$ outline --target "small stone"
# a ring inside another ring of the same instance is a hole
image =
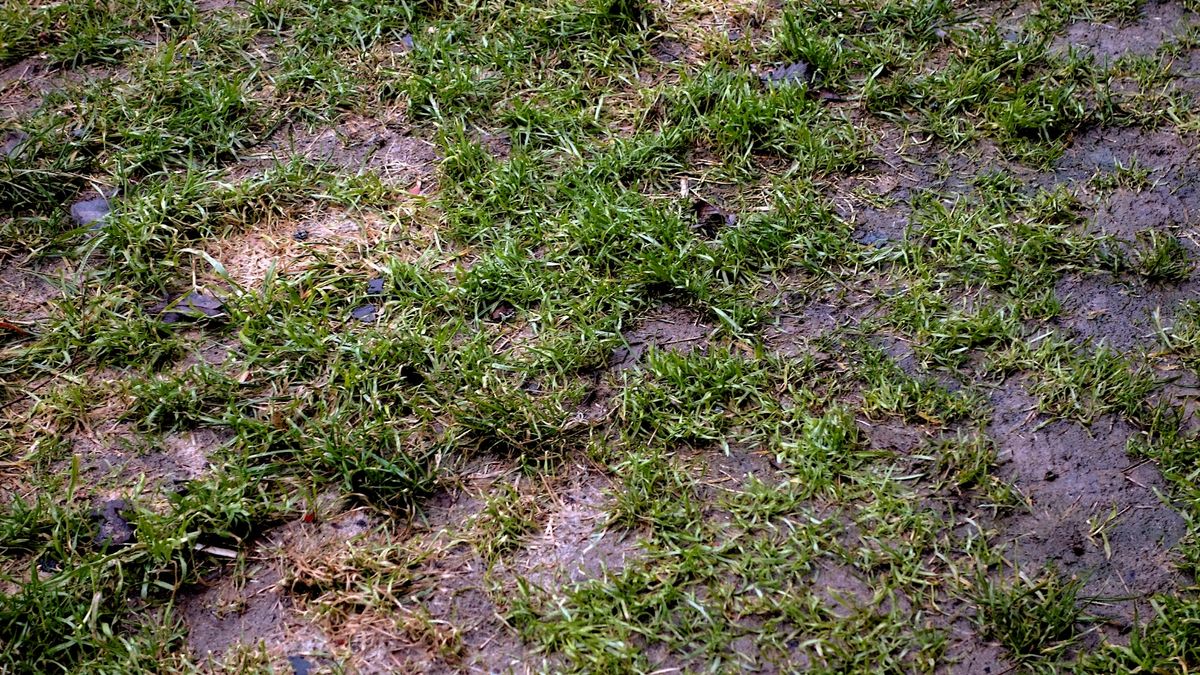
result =
[[[351,316],[355,319],[365,322],[371,322],[375,320],[377,315],[377,307],[371,303],[354,308],[351,312]]]
[[[99,197],[78,202],[72,205],[70,209],[70,215],[76,226],[83,227],[101,223],[110,212],[110,203],[105,197]]]
[[[307,241],[310,237],[309,230],[302,228],[296,230],[293,234],[294,240],[301,242]]]
[[[384,294],[385,286],[385,282],[383,278],[373,278],[367,281],[366,290],[368,296],[379,296]]]
[[[22,131],[14,130],[5,133],[0,141],[0,155],[7,157],[16,157],[23,144],[30,138],[28,134]]]

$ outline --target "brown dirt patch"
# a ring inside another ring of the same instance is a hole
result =
[[[17,322],[37,322],[46,319],[50,314],[51,302],[60,295],[60,291],[52,281],[66,272],[63,264],[52,264],[41,269],[20,264],[15,258],[0,259],[0,319]]]
[[[433,180],[437,158],[435,146],[427,140],[410,135],[399,111],[385,112],[377,118],[349,116],[340,121],[337,126],[318,130],[310,130],[298,125],[289,125],[274,134],[268,142],[256,149],[256,156],[283,161],[292,156],[302,156],[312,161],[355,172],[374,171],[384,180],[401,185],[422,184],[422,192],[428,192]]]

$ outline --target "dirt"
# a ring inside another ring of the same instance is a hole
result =
[[[243,571],[232,568],[214,575],[209,585],[187,590],[179,601],[180,615],[188,628],[187,643],[193,657],[202,661],[223,660],[231,649],[264,645],[275,662],[282,663],[290,656],[306,656],[318,661],[338,648],[318,626],[301,612],[294,599],[283,588],[282,579],[288,569],[284,562],[290,558],[303,561],[321,553],[327,554],[364,533],[363,516],[352,510],[328,522],[316,523],[294,522],[269,533],[263,542],[254,548]]]
[[[271,531],[251,552],[246,572],[216,574],[210,587],[190,590],[181,604],[190,649],[196,658],[226,659],[230,650],[262,641],[274,661],[282,666],[287,656],[301,655],[316,660],[333,653],[359,673],[412,672],[518,672],[541,660],[517,639],[501,618],[518,577],[551,590],[616,570],[638,551],[636,537],[603,530],[609,480],[599,471],[571,467],[563,475],[533,486],[545,504],[539,529],[490,567],[471,543],[473,518],[481,511],[488,491],[518,475],[508,460],[481,458],[464,468],[449,488],[429,498],[415,521],[397,529],[367,511],[352,509],[310,524],[299,520]],[[401,541],[407,550],[424,557],[413,572],[414,586],[394,590],[404,621],[378,615],[365,606],[343,619],[324,619],[319,608],[305,609],[311,600],[286,589],[289,570],[303,570],[343,556],[355,545],[370,548]],[[436,635],[452,636],[450,652],[440,651]]]
[[[409,135],[401,113],[382,111],[379,117],[346,116],[337,126],[318,130],[311,130],[296,124],[286,126],[275,134],[264,146],[255,149],[254,155],[286,162],[290,156],[299,155],[317,163],[357,172],[368,170],[376,172],[383,180],[400,185],[419,187],[422,192],[428,192],[433,181],[437,157],[435,146],[427,140]]]
[[[1084,276],[1072,274],[1064,277],[1055,287],[1055,294],[1062,304],[1063,312],[1052,324],[1068,336],[1081,341],[1089,340],[1097,344],[1103,343],[1123,353],[1153,351],[1161,345],[1155,316],[1165,327],[1172,324],[1175,310],[1183,301],[1200,297],[1200,282],[1147,286],[1139,283],[1115,281],[1105,275]]]
[[[157,438],[147,437],[125,423],[111,421],[92,428],[80,429],[71,435],[71,458],[79,460],[82,481],[88,491],[106,498],[128,497],[114,486],[129,486],[144,478],[149,487],[173,492],[187,482],[201,477],[209,471],[211,457],[221,445],[231,439],[232,433],[207,429],[169,433]]]
[[[781,356],[796,357],[814,353],[819,340],[841,327],[859,323],[873,308],[867,297],[856,297],[843,304],[835,299],[818,299],[811,302],[785,302],[784,308],[775,315],[774,322],[764,330],[763,338],[766,345]]]
[[[1137,20],[1128,24],[1078,21],[1069,26],[1062,38],[1055,42],[1055,46],[1062,54],[1073,48],[1081,51],[1101,64],[1107,64],[1125,55],[1151,55],[1166,41],[1185,32],[1188,26],[1197,23],[1196,15],[1187,11],[1177,2],[1158,2],[1150,1],[1142,7]]]
[[[35,323],[43,321],[49,317],[51,309],[51,303],[60,296],[60,292],[54,281],[66,272],[65,267],[57,262],[42,266],[23,264],[15,258],[2,258],[0,262],[0,319],[16,322]]]
[[[1160,497],[1170,491],[1153,463],[1131,461],[1126,452],[1126,441],[1134,431],[1127,423],[1106,417],[1089,427],[1066,421],[1048,421],[1031,413],[1036,403],[1021,382],[1012,382],[993,394],[994,417],[988,431],[997,444],[1000,477],[1012,483],[1031,503],[1030,512],[1017,512],[998,520],[1011,562],[1033,577],[1048,564],[1063,574],[1084,580],[1083,595],[1097,599],[1085,609],[1109,622],[1098,629],[1105,638],[1120,643],[1135,617],[1152,615],[1147,596],[1187,586],[1185,578],[1173,568],[1170,550],[1186,532],[1186,521]]]
[[[648,349],[652,346],[658,349],[686,354],[695,351],[703,353],[708,349],[710,336],[714,333],[714,327],[695,311],[689,308],[665,305],[647,313],[636,326],[622,334],[627,346],[616,348],[609,365],[617,371],[633,367],[640,362]]]
[[[321,255],[346,264],[355,264],[367,250],[390,236],[396,229],[395,225],[375,216],[351,214],[337,209],[289,218],[271,219],[257,223],[246,230],[231,237],[214,242],[208,249],[209,253],[224,266],[230,278],[245,289],[257,289],[271,270],[282,276],[301,272]]]

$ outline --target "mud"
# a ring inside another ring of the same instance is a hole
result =
[[[67,271],[63,265],[53,263],[42,266],[31,264],[24,264],[15,258],[0,258],[0,319],[16,322],[36,323],[44,320],[50,316],[52,309],[52,301],[62,295],[56,282]]]
[[[1173,568],[1171,549],[1187,531],[1183,517],[1160,497],[1170,491],[1153,463],[1131,461],[1126,452],[1126,441],[1134,431],[1127,423],[1106,417],[1088,428],[1070,421],[1047,421],[1031,413],[1037,402],[1018,381],[993,394],[994,417],[988,431],[997,444],[1000,477],[1012,483],[1029,500],[1032,510],[1007,516],[998,522],[1012,563],[1032,576],[1048,565],[1067,576],[1084,580],[1083,594],[1096,600],[1085,609],[1109,622],[1098,629],[1105,639],[1120,642],[1135,618],[1153,615],[1146,598],[1155,593],[1185,587],[1186,579]]]
[[[1146,286],[1136,282],[1122,282],[1100,276],[1083,276],[1071,274],[1063,278],[1055,287],[1055,294],[1062,304],[1063,312],[1052,323],[1067,336],[1081,341],[1089,340],[1098,345],[1102,343],[1124,353],[1152,352],[1161,345],[1158,335],[1159,325],[1172,326],[1175,311],[1182,302],[1200,297],[1200,284],[1194,283]]]
[[[646,351],[651,347],[661,350],[685,353],[696,351],[703,353],[708,349],[709,339],[715,328],[696,312],[688,308],[665,305],[649,312],[634,328],[623,333],[626,346],[615,349],[610,361],[611,368],[621,370],[633,367],[641,361]]]
[[[1081,21],[1074,23],[1067,28],[1064,36],[1055,42],[1054,47],[1062,54],[1074,48],[1089,56],[1102,65],[1107,64],[1125,55],[1151,55],[1165,42],[1185,32],[1188,26],[1197,23],[1196,15],[1187,11],[1177,2],[1151,2],[1146,3],[1140,10],[1138,19],[1126,25],[1119,23],[1100,23]]]

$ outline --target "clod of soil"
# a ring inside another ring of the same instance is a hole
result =
[[[72,205],[70,209],[70,217],[77,227],[89,226],[103,221],[111,210],[109,201],[104,197],[82,200]]]
[[[0,155],[7,157],[15,157],[23,144],[29,139],[29,135],[24,132],[17,130],[6,132],[0,139]]]
[[[308,675],[311,671],[313,664],[303,656],[294,655],[288,657],[288,661],[295,675]]]
[[[702,199],[696,199],[693,205],[696,221],[694,228],[702,235],[709,238],[714,237],[721,228],[734,226],[737,221],[737,215]]]
[[[101,507],[93,511],[93,517],[100,521],[99,532],[95,539],[96,545],[100,547],[113,546],[122,546],[133,542],[135,534],[132,525],[120,515],[129,509],[128,505],[124,500],[116,499],[105,502]]]

